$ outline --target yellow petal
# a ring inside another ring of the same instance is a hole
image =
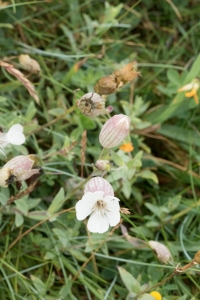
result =
[[[195,102],[198,106],[199,102],[198,97],[196,93],[195,92],[194,97]]]
[[[160,293],[156,291],[153,291],[149,294],[152,296],[157,300],[162,300],[162,297]]]
[[[130,152],[134,150],[134,148],[132,144],[133,143],[126,143],[122,145],[118,148],[121,150],[125,152]]]
[[[188,98],[193,97],[196,93],[196,91],[194,89],[189,92],[185,93],[185,96]]]

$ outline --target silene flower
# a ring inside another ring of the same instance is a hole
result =
[[[185,92],[185,95],[187,98],[194,97],[195,103],[198,104],[199,102],[198,96],[197,93],[198,89],[199,91],[200,85],[200,81],[196,78],[192,80],[191,83],[187,84],[184,86],[178,89],[178,92]]]
[[[114,192],[112,186],[106,180],[101,177],[94,177],[86,183],[85,192],[82,199],[78,201],[75,208],[76,210],[76,216],[78,220],[83,220],[90,215],[87,225],[88,231],[95,233],[104,233],[109,229],[109,225],[112,226],[116,226],[120,221],[120,212],[119,199],[114,196]]]
[[[7,133],[4,133],[2,129],[0,132],[0,147],[3,148],[9,144],[18,145],[20,145],[24,143],[25,141],[25,135],[23,133],[23,126],[19,124],[16,124],[12,126]]]

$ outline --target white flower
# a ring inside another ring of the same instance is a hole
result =
[[[98,191],[94,192],[89,192],[85,193],[81,200],[78,201],[76,205],[76,216],[78,220],[84,220],[87,216],[91,214],[91,215],[88,221],[87,227],[90,232],[97,233],[104,233],[109,229],[109,225],[111,226],[115,226],[119,223],[120,219],[120,212],[119,199],[113,196],[104,196],[104,191]]]
[[[15,145],[20,145],[24,143],[25,141],[25,135],[23,133],[23,126],[19,124],[16,124],[12,126],[7,133],[1,132],[0,133],[0,147],[3,148],[9,144],[9,143]]]

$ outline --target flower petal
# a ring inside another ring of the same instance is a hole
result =
[[[6,134],[6,138],[9,143],[16,145],[20,145],[24,143],[25,141],[25,137],[23,133],[23,126],[19,124],[16,124],[12,126]]]
[[[108,196],[104,198],[104,200],[107,204],[106,209],[106,216],[111,227],[112,226],[116,226],[120,221],[120,212],[119,199],[115,197],[112,197]]]
[[[97,192],[93,193],[89,192],[85,194],[84,195],[81,200],[78,201],[75,208],[76,210],[76,216],[78,220],[82,220],[86,218],[88,215],[92,213],[93,209],[93,208],[95,204],[99,199],[103,199],[103,192],[99,191],[101,192]]]
[[[117,212],[118,211],[114,212],[107,212],[106,210],[106,216],[108,221],[111,227],[112,226],[116,226],[120,221],[120,213],[119,211]]]
[[[82,200],[79,200],[76,205],[75,207],[76,211],[76,216],[78,220],[84,220],[88,215],[92,213],[92,209],[91,209],[90,205],[87,205],[87,202]]]
[[[109,224],[106,216],[102,213],[97,211],[98,212],[93,212],[88,221],[87,227],[90,232],[97,233],[103,233],[107,231],[109,227]]]

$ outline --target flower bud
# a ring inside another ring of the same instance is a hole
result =
[[[88,181],[86,185],[84,190],[84,194],[90,192],[95,193],[93,192],[102,191],[104,192],[104,197],[109,196],[114,196],[114,191],[112,187],[108,181],[101,177],[94,177]]]
[[[109,107],[105,108],[105,99],[102,98],[99,94],[92,92],[91,92],[84,95],[77,101],[77,105],[78,107],[84,115],[94,117],[99,115],[102,114],[110,113],[113,109],[113,107],[111,106],[107,106]]]
[[[111,166],[110,167],[110,162],[107,160],[97,160],[95,164],[96,168],[100,169],[98,170],[109,171]]]
[[[153,250],[157,257],[160,262],[166,264],[173,261],[173,259],[169,250],[165,245],[156,241],[149,241],[148,243],[151,249]]]
[[[11,183],[15,181],[20,181],[25,180],[29,178],[33,175],[36,174],[41,173],[41,169],[40,167],[36,167],[32,169],[35,164],[37,159],[36,159],[35,155],[30,155],[24,156],[26,155],[21,155],[16,157],[15,157],[6,163],[0,171],[0,185],[6,187]]]
[[[100,144],[105,148],[112,148],[116,146],[122,142],[124,140],[128,133],[130,128],[130,118],[125,115],[121,114],[117,115],[115,115],[108,120],[103,126],[100,133],[99,138]]]

